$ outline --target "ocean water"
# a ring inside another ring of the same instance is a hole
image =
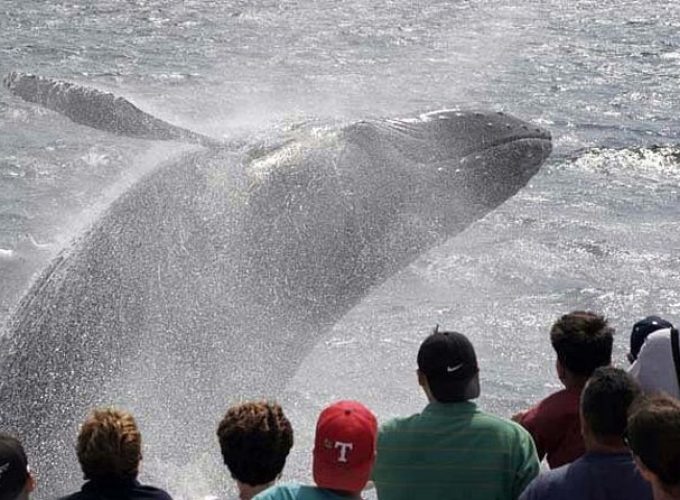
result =
[[[296,443],[285,476],[309,481],[310,442],[316,415],[325,404],[337,398],[360,398],[382,418],[419,410],[425,402],[415,380],[415,357],[419,343],[436,324],[468,334],[477,348],[482,373],[482,407],[507,416],[559,387],[547,333],[556,317],[575,308],[603,312],[616,328],[615,362],[624,367],[629,330],[636,320],[652,312],[680,322],[680,193],[680,86],[680,5],[672,1],[452,0],[368,2],[364,0],[232,1],[71,1],[3,0],[0,4],[0,73],[18,70],[67,79],[122,95],[156,116],[210,136],[256,142],[274,137],[291,124],[405,115],[451,107],[504,110],[550,130],[554,139],[554,154],[524,190],[496,210],[378,287],[313,347],[280,397],[296,428]],[[0,93],[0,320],[5,320],[35,277],[61,249],[68,247],[124,191],[166,159],[179,155],[187,146],[121,138],[73,124],[62,116],[18,100],[3,89]],[[146,450],[144,473],[180,498],[229,497],[230,492],[216,491],[200,471],[220,460],[217,446],[202,457],[169,463],[154,458],[153,450]]]

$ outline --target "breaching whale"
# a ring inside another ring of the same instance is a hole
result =
[[[298,132],[280,146],[267,149],[206,149],[161,165],[114,202],[100,220],[51,263],[18,304],[0,345],[0,427],[19,433],[32,455],[45,492],[58,495],[77,487],[80,477],[72,450],[78,423],[94,405],[113,404],[131,408],[142,424],[147,456],[160,462],[182,464],[216,452],[215,425],[228,403],[239,399],[277,396],[315,342],[371,289],[425,251],[457,233],[514,195],[536,172],[551,151],[550,133],[503,113],[440,111],[409,119],[360,121],[338,128],[320,127]],[[221,470],[196,480],[219,482],[227,475]],[[55,108],[61,112],[78,103],[77,94]],[[21,97],[43,104],[38,94]],[[93,112],[75,117],[86,124]]]

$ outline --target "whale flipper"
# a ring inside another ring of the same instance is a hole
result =
[[[223,142],[168,123],[141,110],[125,98],[103,91],[60,80],[19,72],[11,72],[2,81],[10,92],[26,101],[34,103],[64,115],[75,122],[95,129],[133,138],[153,140],[170,140],[194,143],[211,147],[225,146]]]

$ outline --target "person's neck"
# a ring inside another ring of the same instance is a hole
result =
[[[327,488],[322,488],[333,493],[339,496],[341,496],[350,499],[362,500],[361,493],[361,492],[355,493],[357,492],[350,492],[342,490],[338,490]]]
[[[588,379],[587,377],[578,376],[573,374],[566,370],[565,371],[564,376],[560,378],[563,384],[567,390],[576,390],[581,391],[585,385]]]
[[[630,451],[626,445],[622,438],[614,436],[610,437],[600,437],[596,438],[585,434],[583,437],[586,451],[591,453],[612,454],[629,453]]]
[[[248,484],[237,481],[237,484],[239,492],[239,500],[249,500],[261,492],[265,490],[274,484],[274,481],[265,484],[252,486]]]
[[[673,493],[666,490],[656,481],[651,481],[653,496],[654,500],[680,500],[680,488],[675,488]]]

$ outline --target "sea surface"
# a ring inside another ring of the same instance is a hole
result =
[[[624,367],[629,332],[634,321],[653,313],[680,323],[680,4],[674,0],[394,0],[376,1],[358,0],[98,0],[82,1],[0,0],[0,74],[16,70],[69,80],[124,96],[146,111],[171,122],[213,137],[256,142],[274,137],[292,124],[402,116],[445,108],[507,111],[553,132],[554,154],[523,191],[467,230],[422,257],[374,291],[315,345],[280,398],[296,429],[296,444],[284,477],[308,481],[311,440],[316,415],[325,404],[341,397],[364,401],[382,419],[419,410],[425,403],[415,377],[417,346],[436,324],[466,333],[476,346],[481,367],[483,408],[507,416],[559,387],[547,331],[559,315],[578,308],[604,313],[616,328],[615,363]],[[113,200],[159,164],[180,154],[188,146],[122,138],[74,124],[62,116],[16,99],[4,88],[0,92],[0,321],[5,321],[34,278],[97,219]],[[144,477],[169,489],[177,498],[230,497],[234,491],[213,491],[201,474],[203,461],[220,462],[217,445],[202,458],[184,457],[181,466],[156,460],[152,449],[145,449]]]

